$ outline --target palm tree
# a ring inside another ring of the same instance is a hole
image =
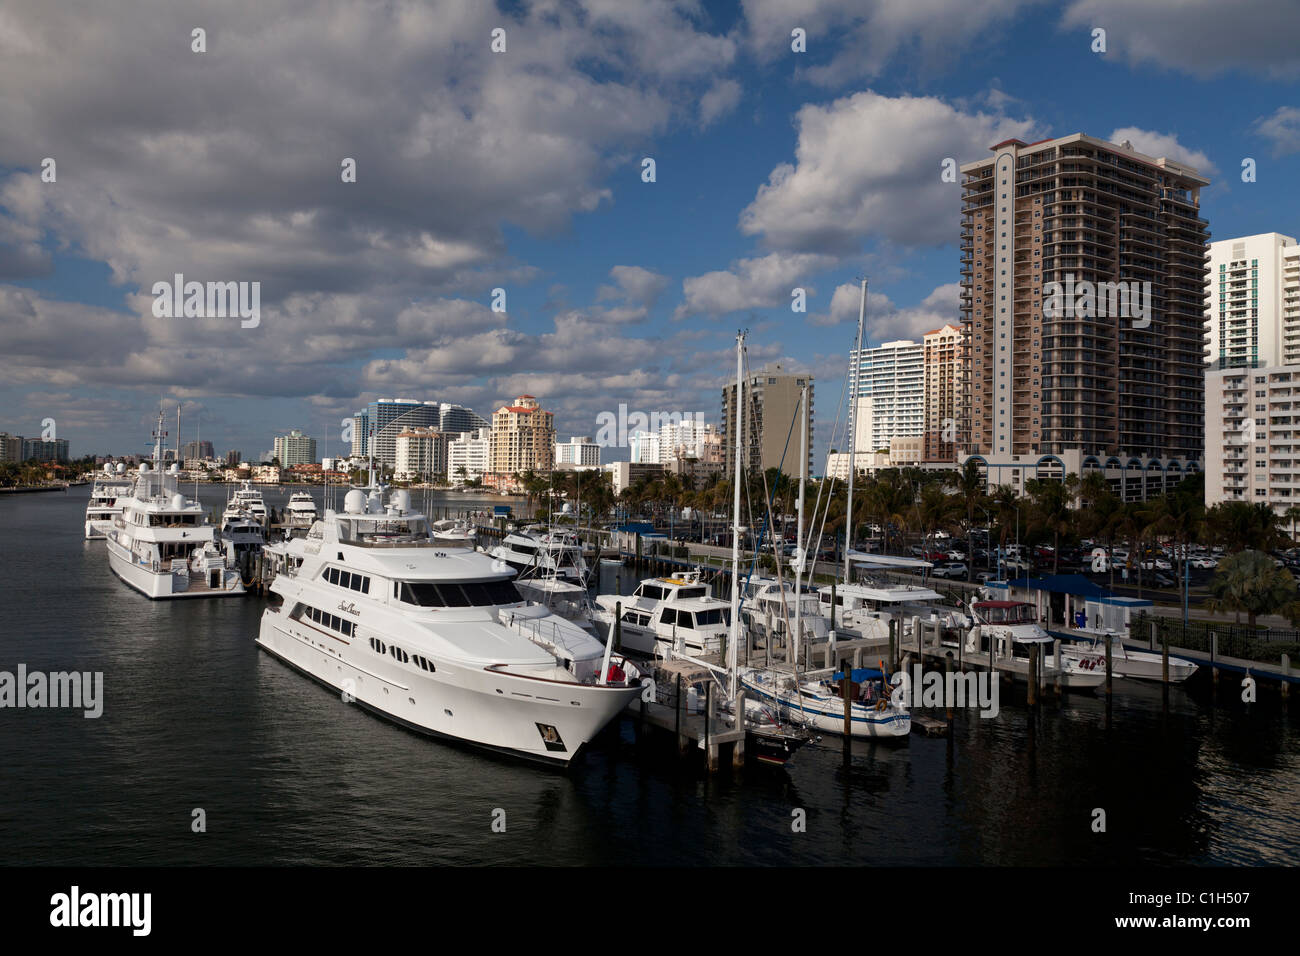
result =
[[[955,484],[958,495],[965,505],[966,518],[965,533],[969,552],[967,558],[967,579],[971,582],[973,574],[973,547],[971,547],[970,534],[974,522],[973,517],[976,508],[981,506],[986,497],[987,480],[981,473],[977,461],[969,457],[958,474]]]
[[[1300,519],[1300,505],[1292,505],[1286,511],[1282,517],[1291,522],[1291,537],[1293,545],[1297,541],[1296,532],[1296,524],[1298,519]]]
[[[1051,479],[1030,479],[1025,486],[1033,501],[1034,511],[1044,530],[1051,532],[1053,536],[1053,573],[1059,572],[1059,561],[1060,541],[1062,534],[1069,534],[1073,526],[1074,515],[1071,504],[1079,480],[1077,475],[1070,474],[1062,481]]]
[[[1241,612],[1247,613],[1249,626],[1255,628],[1257,615],[1282,613],[1293,621],[1300,617],[1300,603],[1296,599],[1296,591],[1293,578],[1285,569],[1278,568],[1271,557],[1260,551],[1248,549],[1232,554],[1220,563],[1209,585],[1212,597],[1206,600],[1205,606],[1212,614],[1232,610],[1239,621]]]

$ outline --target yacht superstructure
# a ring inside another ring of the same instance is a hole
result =
[[[587,579],[587,568],[577,536],[570,532],[552,532],[536,534],[521,530],[508,533],[500,544],[488,551],[492,557],[505,562],[518,573],[530,570],[553,573],[560,578],[584,585]]]
[[[432,535],[426,517],[411,511],[409,493],[398,490],[384,503],[381,491],[353,489],[346,494],[343,512],[327,510],[305,536],[267,547],[279,572],[270,585],[273,605],[263,613],[257,644],[273,655],[359,704],[410,729],[564,766],[641,692],[638,669],[572,623],[521,598],[509,571],[480,551],[442,546]]]
[[[104,474],[95,478],[86,510],[84,535],[87,540],[104,539],[114,520],[122,511],[122,500],[131,494],[134,484],[133,479],[125,474],[125,464],[120,463],[116,465],[106,464]]]
[[[603,633],[609,629],[621,604],[620,629],[622,647],[645,656],[664,656],[674,649],[677,654],[701,655],[719,651],[728,633],[731,620],[731,604],[711,596],[711,587],[701,581],[699,572],[685,572],[673,577],[650,578],[642,580],[632,595],[597,595],[593,617]]]
[[[300,491],[292,494],[287,503],[285,516],[288,526],[292,529],[304,530],[309,529],[317,517],[317,509],[313,498],[309,493]]]

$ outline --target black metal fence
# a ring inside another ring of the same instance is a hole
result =
[[[1263,662],[1278,662],[1284,652],[1295,658],[1300,651],[1300,631],[1253,627],[1246,624],[1190,620],[1185,624],[1181,619],[1157,615],[1137,614],[1130,621],[1130,637],[1139,640],[1150,640],[1154,623],[1156,647],[1165,644],[1174,647]],[[1212,648],[1212,633],[1216,640]]]

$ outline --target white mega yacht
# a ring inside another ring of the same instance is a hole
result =
[[[541,606],[525,603],[512,582],[513,574],[482,552],[439,544],[423,515],[411,511],[409,493],[395,490],[385,506],[380,490],[353,489],[346,494],[342,513],[328,509],[305,536],[267,547],[279,572],[271,583],[272,605],[263,613],[257,643],[277,658],[371,710],[413,730],[564,766],[641,692],[639,670],[578,627]]]
[[[253,488],[250,481],[244,480],[228,502],[223,515],[223,523],[228,519],[237,517],[242,513],[250,514],[256,520],[265,526],[268,522],[268,514],[262,494],[260,490]]]
[[[245,592],[239,573],[229,567],[225,555],[216,542],[216,528],[207,523],[205,511],[197,500],[186,498],[179,490],[179,469],[174,463],[166,474],[141,464],[133,494],[123,500],[123,509],[106,535],[110,567],[124,582],[152,599],[241,595]]]
[[[308,530],[317,518],[317,510],[314,500],[310,494],[306,492],[299,491],[292,494],[289,499],[286,507],[285,516],[286,523],[291,529]]]
[[[850,637],[888,639],[890,620],[899,620],[903,637],[911,639],[911,622],[914,617],[926,622],[939,622],[946,628],[957,628],[969,624],[969,618],[958,608],[946,606],[942,595],[930,588],[918,585],[866,582],[864,583],[838,584],[833,592],[829,585],[818,589],[821,616],[829,620],[832,614],[832,593],[834,598],[834,617],[837,633]]]
[[[104,474],[95,478],[86,511],[84,537],[88,540],[104,539],[114,520],[122,511],[122,499],[130,495],[134,484],[133,479],[125,475],[125,465],[119,462],[115,467],[112,463],[104,465]]]

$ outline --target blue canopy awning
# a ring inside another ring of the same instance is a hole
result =
[[[871,668],[857,668],[850,671],[850,679],[856,683],[861,683],[868,680],[877,680],[883,678],[883,674],[879,669]],[[837,681],[842,680],[844,676],[843,670],[832,674],[832,680]]]
[[[1090,598],[1111,597],[1112,593],[1080,574],[1063,574],[1059,575],[1050,575],[1034,578],[1021,578],[1010,581],[1010,586],[1026,590],[1065,594]]]

